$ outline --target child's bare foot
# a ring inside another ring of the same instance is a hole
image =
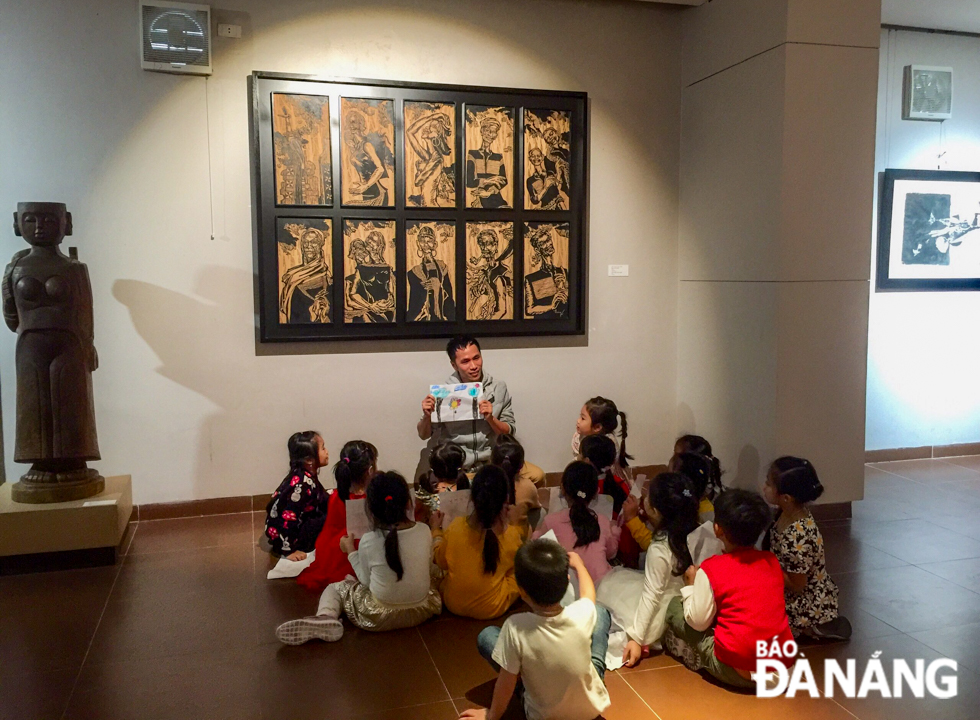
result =
[[[289,555],[288,555],[286,559],[294,562],[303,560],[307,558],[307,552],[297,551]]]

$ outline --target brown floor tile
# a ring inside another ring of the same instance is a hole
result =
[[[458,716],[453,700],[435,703],[393,709],[380,712],[354,716],[351,720],[455,720]]]
[[[944,462],[968,469],[980,473],[980,456],[976,455],[964,456],[941,458]]]
[[[624,678],[662,720],[693,720],[721,718],[728,720],[758,720],[796,718],[803,720],[854,720],[852,715],[830,700],[805,697],[790,698],[756,698],[753,690],[743,691],[730,689],[685,668],[676,668],[630,674]]]
[[[425,623],[417,628],[452,698],[460,698],[473,688],[495,678],[496,674],[489,665],[478,653],[476,641],[480,631],[489,625],[502,625],[503,619],[492,621],[481,621],[462,618],[447,614],[444,618],[438,621]]]
[[[606,673],[605,680],[606,686],[610,697],[611,705],[601,716],[606,720],[640,720],[644,719],[657,720],[657,716],[654,712],[633,688],[630,684],[630,680],[615,672]]]
[[[958,674],[958,697],[946,700],[930,697],[919,699],[910,696],[906,687],[903,699],[882,698],[877,692],[864,699],[835,697],[835,701],[862,720],[975,720],[977,707],[980,702],[980,676],[960,667]],[[873,653],[879,653],[886,670],[887,677],[892,678],[891,660],[901,658],[913,665],[914,659],[922,659],[927,663],[942,656],[941,654],[905,634],[884,638],[835,644],[807,650],[806,655],[810,659],[818,685],[823,686],[823,659],[829,657],[835,658],[843,665],[845,659],[855,659],[859,676],[863,673],[866,663]]]
[[[75,669],[67,670],[25,673],[18,672],[6,665],[0,675],[0,717],[4,720],[59,720],[64,713],[78,673]]]
[[[186,551],[200,548],[252,543],[252,513],[238,513],[234,514],[140,522],[129,553],[136,554],[152,552],[163,552]]]
[[[361,715],[405,707],[443,702],[450,699],[417,631],[413,629],[384,633],[367,633],[345,624],[345,636],[335,644],[315,641],[296,647],[264,645],[256,652],[260,684],[258,689],[263,717],[294,720],[315,719],[343,720]],[[315,682],[304,683],[303,692],[290,693],[283,690],[295,685],[300,677],[315,678]]]
[[[239,595],[246,597],[251,593],[253,568],[252,548],[246,545],[234,545],[225,547],[203,548],[171,553],[149,553],[129,555],[120,570],[111,599],[134,603],[139,602],[156,606],[186,603],[190,598],[214,594],[218,596]]]
[[[980,540],[974,540],[921,519],[912,519],[870,524],[855,523],[851,533],[859,540],[887,554],[909,563],[916,564],[939,562],[951,560],[980,557]]]
[[[238,653],[204,657],[176,657],[138,662],[124,661],[101,664],[85,663],[66,714],[66,720],[104,720],[130,718],[145,720],[174,720],[191,717],[212,720],[257,720],[261,718],[256,689],[261,681],[251,663],[242,661],[242,657]]]
[[[680,663],[672,657],[662,652],[652,651],[650,656],[641,660],[639,664],[632,668],[623,667],[616,671],[621,674],[629,674],[635,672],[675,667],[680,666]]]
[[[119,546],[118,552],[120,556],[124,556],[128,553],[138,527],[138,522],[129,522]]]
[[[821,530],[825,543],[826,570],[833,576],[839,573],[903,566],[909,563],[863,542],[852,536],[848,522],[846,527],[837,527]]]
[[[944,657],[954,659],[963,667],[971,670],[975,673],[980,673],[980,622],[973,624],[927,631],[911,634],[912,638],[931,648]]]
[[[455,698],[453,702],[459,715],[468,709],[490,708],[495,681],[491,680],[474,688],[463,698]],[[526,720],[526,715],[521,704],[521,700],[515,694],[501,720]]]
[[[76,671],[80,666],[98,625],[118,570],[117,566],[26,575],[0,577],[0,672],[28,673],[62,669]]]
[[[311,592],[296,584],[294,580],[284,579],[269,581],[263,579],[256,582],[253,598],[254,602],[255,626],[251,632],[256,644],[269,644],[280,645],[275,636],[275,630],[282,622],[315,614],[319,598],[319,593]]]
[[[940,483],[976,478],[978,473],[968,468],[939,459],[923,459],[919,460],[898,461],[872,464],[874,468],[895,474],[923,484],[934,485]]]
[[[852,522],[881,522],[912,519],[918,517],[923,513],[902,500],[875,498],[869,498],[852,504]]]
[[[946,562],[925,564],[919,565],[923,570],[949,581],[954,584],[980,594],[980,557]]]
[[[840,575],[834,579],[840,588],[842,597],[857,607],[902,632],[915,632],[972,623],[980,616],[980,596],[914,566],[908,566]]]

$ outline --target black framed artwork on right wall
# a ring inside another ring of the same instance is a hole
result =
[[[884,171],[879,203],[876,291],[955,291],[980,290],[980,172],[938,171],[890,169]]]

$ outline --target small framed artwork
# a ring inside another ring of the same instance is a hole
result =
[[[466,290],[467,300],[466,319],[471,321],[492,320],[510,320],[514,318],[514,224],[510,222],[468,222],[466,226]]]
[[[286,325],[309,324],[323,324],[332,322],[332,221],[328,218],[278,218],[277,242],[279,289],[279,323]]]
[[[406,321],[411,322],[455,322],[455,267],[456,227],[454,222],[409,220],[406,229],[407,261],[406,267],[407,309]]]
[[[524,144],[525,210],[567,210],[570,206],[570,113],[566,111],[525,109],[524,114]]]
[[[333,201],[330,129],[330,110],[329,97],[313,95],[274,93],[272,97],[274,136],[274,158],[276,201],[277,205],[320,206],[331,206]]]
[[[342,205],[349,207],[395,207],[395,162],[394,103],[391,99],[364,99],[343,97],[340,102],[341,108],[341,119]]]
[[[542,223],[525,223],[524,243],[524,319],[559,319],[567,317],[569,294],[569,241],[570,229],[568,223]]]
[[[884,172],[879,207],[876,290],[942,291],[980,290],[980,172],[927,171],[889,169]]]
[[[466,146],[466,207],[477,209],[513,209],[514,190],[512,177],[514,170],[514,108],[467,105],[466,110],[465,142]]]
[[[344,220],[344,322],[349,323],[393,323],[395,319],[395,273],[396,255],[395,246],[396,224],[394,220],[349,220]]]
[[[406,194],[406,206],[413,208],[454,208],[456,204],[456,111],[454,103],[442,103],[406,101],[404,106]]]

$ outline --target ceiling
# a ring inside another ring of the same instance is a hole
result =
[[[886,24],[980,33],[980,0],[882,0],[882,23]],[[694,6],[703,4],[706,0],[642,0],[649,2],[660,2],[669,4]]]

